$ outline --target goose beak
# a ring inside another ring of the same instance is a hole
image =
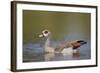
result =
[[[41,34],[40,33],[39,38],[43,37],[43,34]]]

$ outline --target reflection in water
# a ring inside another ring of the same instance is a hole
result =
[[[78,51],[75,53],[73,53],[72,57],[75,59],[79,59],[80,57],[80,52]]]
[[[78,51],[77,53],[69,54],[71,55],[67,54],[69,55],[65,54],[67,55],[60,53],[49,53],[45,54],[45,58],[44,56],[45,61],[57,61],[68,60],[75,59],[73,60],[78,59],[79,59],[80,55],[80,53]]]
[[[24,62],[31,62],[44,61],[56,61],[69,60],[76,60],[80,59],[80,52],[75,52],[77,53],[68,54],[64,55],[66,54],[58,53],[36,53],[29,55],[32,57],[27,56],[27,59],[24,59]]]
[[[44,57],[45,61],[52,61],[55,56],[55,54],[53,53],[47,53],[43,56],[46,56]]]

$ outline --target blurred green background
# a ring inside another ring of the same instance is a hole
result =
[[[40,37],[39,39],[38,35],[41,34],[42,30],[47,29],[50,31],[51,31],[52,35],[52,39],[55,40],[62,40],[66,39],[68,40],[83,39],[88,40],[86,39],[90,40],[90,29],[91,31],[90,27],[92,26],[90,26],[91,22],[90,24],[91,20],[90,21],[91,16],[90,13],[84,13],[68,12],[63,12],[47,11],[27,10],[23,10],[23,41],[24,43],[31,42],[36,42],[40,41]]]

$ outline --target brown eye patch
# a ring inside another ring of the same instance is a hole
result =
[[[44,31],[45,34],[49,33],[47,32],[49,31]]]

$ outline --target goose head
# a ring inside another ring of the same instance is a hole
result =
[[[49,37],[51,33],[49,30],[43,30],[41,34],[40,33],[39,37]]]

